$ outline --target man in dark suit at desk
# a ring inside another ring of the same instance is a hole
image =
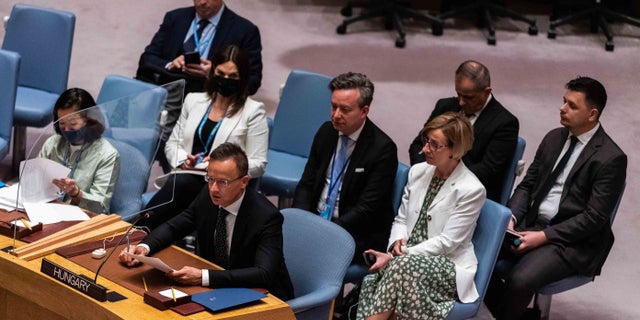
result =
[[[487,192],[487,198],[499,202],[503,186],[503,179],[515,151],[517,143],[519,127],[518,119],[499,103],[492,94],[489,69],[477,61],[470,60],[462,63],[455,72],[455,89],[458,96],[438,100],[435,107],[426,123],[446,112],[462,112],[468,116],[474,128],[474,142],[472,148],[463,158],[465,165],[475,174],[485,187]],[[419,132],[409,147],[410,165],[425,161],[425,156],[421,152],[423,145]]]
[[[209,185],[203,189],[188,209],[156,228],[137,247],[129,249],[135,253],[144,255],[153,254],[194,231],[198,232],[196,253],[203,258],[215,263],[227,270],[202,270],[186,266],[179,270],[166,273],[169,277],[181,283],[214,287],[254,287],[265,288],[280,299],[287,300],[293,298],[293,289],[284,260],[282,228],[283,217],[276,207],[267,199],[250,188],[246,188],[248,183],[248,161],[244,152],[239,146],[229,143],[224,143],[211,152],[206,179]],[[119,259],[130,267],[139,262],[126,255],[123,250]]]
[[[394,215],[392,204],[392,188],[398,164],[396,144],[367,117],[373,96],[374,88],[373,83],[363,74],[349,72],[335,77],[328,86],[332,92],[331,121],[323,124],[316,133],[304,171],[295,192],[293,206],[313,212],[318,213],[325,218],[333,221],[348,231],[353,237],[356,243],[354,261],[363,262],[362,252],[370,248],[385,249]]]
[[[606,90],[601,83],[588,77],[579,77],[567,83],[563,104],[560,109],[560,122],[563,127],[552,130],[544,137],[524,178],[515,190],[508,204],[514,215],[508,227],[522,232],[521,245],[503,248],[501,258],[510,260],[515,264],[503,283],[499,278],[492,279],[487,296],[485,300],[497,319],[520,319],[535,292],[546,285],[572,275],[597,276],[614,242],[611,226],[612,214],[626,179],[627,156],[605,132],[599,121],[607,100]]]

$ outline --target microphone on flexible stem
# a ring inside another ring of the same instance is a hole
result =
[[[93,282],[97,284],[97,279],[100,272],[102,268],[108,260],[122,243],[122,241],[126,238],[128,239],[130,233],[134,226],[144,218],[148,219],[152,213],[148,210],[145,214],[141,214],[129,227],[113,248],[109,253],[103,260],[96,271],[95,276]],[[129,249],[128,247],[127,250]]]

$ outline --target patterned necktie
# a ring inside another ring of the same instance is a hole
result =
[[[196,49],[195,37],[193,35],[184,43],[183,48],[185,53],[196,51],[197,47]],[[198,27],[196,32],[198,37],[201,41],[203,31],[208,24],[209,24],[209,20],[205,19],[201,19],[198,23]]]
[[[331,192],[327,196],[327,202],[331,209],[327,216],[324,216],[324,219],[331,220],[339,192],[340,187],[344,176],[344,168],[347,164],[347,156],[349,137],[345,135],[341,135],[341,144],[340,149],[336,155],[332,167],[330,186],[334,187],[329,191]]]
[[[224,209],[220,207],[216,224],[215,228],[214,241],[214,249],[215,263],[219,266],[226,269],[228,266],[227,247],[227,243],[226,216],[230,213]]]
[[[564,169],[578,141],[577,137],[572,135],[570,138],[571,141],[569,147],[555,168],[545,182],[542,187],[540,191],[537,195],[533,203],[531,208],[528,212],[527,217],[527,226],[531,226],[534,225],[539,209],[541,202],[544,200],[555,183],[559,175]]]

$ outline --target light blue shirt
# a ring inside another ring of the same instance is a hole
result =
[[[201,57],[208,57],[211,45],[217,29],[222,14],[225,8],[224,3],[219,11],[213,16],[208,19],[209,22],[202,32],[202,35],[200,39],[200,48],[196,48],[196,51],[199,51]],[[188,41],[192,36],[194,32],[194,28],[190,27],[188,31],[183,42],[184,43]],[[191,24],[193,26],[197,26],[199,21],[202,19],[197,13]]]
[[[567,178],[572,168],[586,145],[600,127],[599,122],[594,128],[578,136],[577,135],[578,141],[575,146],[574,150],[562,172],[558,176],[547,196],[541,201],[539,209],[539,216],[544,218],[550,220],[558,213],[559,205],[565,184]],[[570,142],[571,139],[567,138],[561,153],[553,166],[555,168],[560,160],[569,148]]]

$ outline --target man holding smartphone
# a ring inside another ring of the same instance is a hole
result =
[[[253,95],[260,86],[262,76],[261,47],[260,33],[258,27],[248,20],[236,14],[227,7],[222,0],[194,0],[194,6],[174,10],[167,13],[159,29],[141,56],[136,78],[159,84],[163,84],[181,78],[180,73],[187,82],[187,92],[194,91],[202,91],[204,81],[211,68],[211,59],[218,50],[230,44],[235,44],[247,51],[250,61],[250,79],[249,91]],[[191,53],[190,58],[200,57],[187,63],[185,59],[185,53]]]

